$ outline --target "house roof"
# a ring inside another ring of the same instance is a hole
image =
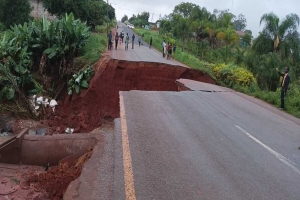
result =
[[[241,37],[242,37],[246,34],[242,31],[236,31],[237,34]]]

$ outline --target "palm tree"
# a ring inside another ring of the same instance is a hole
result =
[[[262,48],[263,46],[267,46],[265,53],[270,52],[270,43],[272,43],[273,49],[274,51],[280,53],[281,47],[285,49],[285,53],[299,52],[299,45],[295,45],[292,41],[298,41],[299,34],[297,34],[297,30],[300,22],[299,16],[296,14],[289,14],[281,21],[277,15],[271,12],[263,15],[260,21],[260,25],[264,24],[263,30],[258,37],[254,42],[254,48],[258,53],[262,51],[257,48]]]
[[[208,34],[208,40],[210,44],[211,48],[216,48],[216,36],[217,24],[216,22],[206,21],[203,23],[206,24],[202,27],[206,27],[204,31]]]
[[[218,33],[217,34],[217,39],[221,40],[226,43],[225,44],[225,45],[236,44],[239,42],[239,37],[236,32],[235,30],[231,29],[227,29]]]
[[[223,17],[219,19],[219,27],[227,29],[231,29],[233,26],[233,15],[230,13],[226,13],[222,16]]]

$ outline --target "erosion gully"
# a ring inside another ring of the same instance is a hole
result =
[[[95,74],[90,83],[90,87],[79,95],[74,94],[70,97],[66,92],[60,97],[59,104],[56,108],[55,114],[49,109],[46,113],[45,120],[41,120],[40,124],[47,128],[47,137],[25,135],[22,144],[17,140],[12,141],[13,146],[8,145],[0,150],[3,159],[11,160],[13,155],[15,161],[5,163],[18,164],[22,163],[28,165],[43,166],[39,167],[0,164],[0,177],[1,181],[0,192],[0,197],[23,199],[29,198],[34,199],[62,199],[65,192],[69,184],[80,176],[81,170],[85,162],[92,156],[92,148],[103,149],[103,141],[101,137],[93,135],[89,136],[82,136],[83,133],[89,133],[99,127],[104,127],[108,124],[112,124],[114,119],[120,117],[119,98],[119,91],[141,90],[148,91],[172,91],[176,92],[186,90],[182,86],[176,84],[176,80],[183,78],[198,81],[215,84],[215,80],[207,74],[200,71],[180,66],[151,62],[136,62],[112,59],[108,56],[104,56],[94,65]],[[69,135],[63,134],[66,127],[71,127],[75,129],[74,133],[82,133]],[[48,167],[49,163],[52,167],[46,172],[43,170]],[[82,150],[82,146],[87,149]],[[14,156],[11,152],[15,152]]]

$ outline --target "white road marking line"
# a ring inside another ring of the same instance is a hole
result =
[[[237,94],[241,92],[236,92],[237,95],[241,98],[246,100],[252,104],[257,106],[274,115],[284,120],[293,125],[297,125],[296,126],[300,127],[300,125],[298,125],[298,124],[283,117],[278,114],[275,114],[277,113],[271,111],[264,107],[260,104],[255,103],[246,98],[239,94]],[[262,101],[265,103],[267,103],[263,101],[264,100],[260,100]],[[256,101],[258,100],[256,99],[255,99]],[[287,114],[291,115],[288,113],[287,113]],[[242,92],[241,94],[243,94]],[[252,97],[251,95],[250,97]]]
[[[269,147],[253,136],[246,131],[244,129],[237,125],[235,125],[235,127],[245,134],[250,138],[263,147],[269,152],[272,154],[279,160],[288,166],[294,170],[292,171],[294,171],[300,175],[300,170],[293,165],[293,162],[288,159],[282,155],[273,150]]]

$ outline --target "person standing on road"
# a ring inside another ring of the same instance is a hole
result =
[[[124,42],[124,38],[125,34],[123,30],[121,34],[122,44]]]
[[[286,67],[285,69],[285,73],[281,73],[278,69],[277,67],[276,69],[279,75],[283,77],[281,84],[282,89],[281,90],[281,104],[280,109],[284,109],[284,99],[286,95],[286,91],[287,92],[290,81],[289,68],[290,67]]]
[[[134,49],[134,45],[135,35],[133,33],[132,38],[132,49]]]
[[[111,31],[110,31],[107,36],[108,38],[108,49],[111,50],[112,46],[112,35]]]
[[[128,49],[129,41],[129,37],[127,32],[125,39],[125,48],[126,52]]]
[[[167,52],[167,59],[170,59],[170,54],[171,46],[169,42],[168,41]]]
[[[152,44],[153,40],[151,36],[149,46],[150,50],[152,48]]]
[[[118,44],[119,40],[119,36],[117,31],[116,33],[115,36],[115,49],[117,49]]]
[[[174,43],[173,48],[173,59],[175,57],[176,47],[176,43]]]
[[[163,45],[163,56],[165,59],[166,51],[166,43],[164,39],[163,43],[162,47]]]
[[[140,48],[141,45],[141,40],[140,36],[138,40],[139,46]]]

